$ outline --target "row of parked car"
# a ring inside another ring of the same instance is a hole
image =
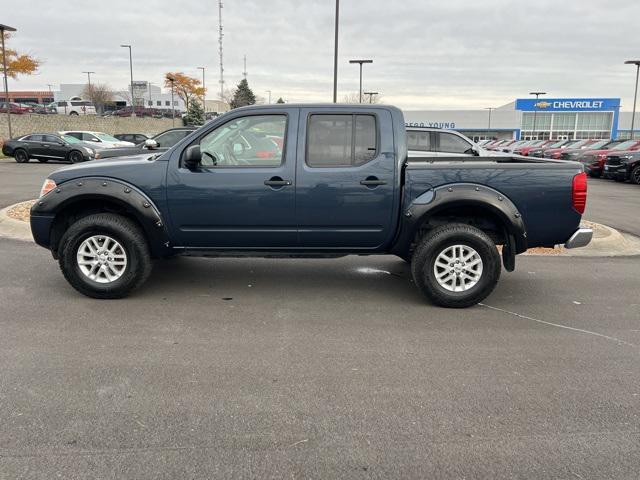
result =
[[[482,147],[489,151],[544,158],[578,161],[584,164],[586,173],[590,176],[596,178],[608,178],[621,182],[630,181],[636,184],[640,184],[640,140],[612,140],[608,139],[600,140],[593,139],[571,140],[514,140],[486,141],[482,143]]]
[[[16,137],[5,142],[2,146],[2,153],[6,156],[12,157],[19,163],[25,163],[32,159],[45,163],[51,160],[73,163],[111,157],[141,154],[150,151],[162,152],[174,145],[193,131],[196,127],[180,127],[169,129],[151,137],[141,133],[125,133],[112,136],[103,132],[87,131],[63,131],[51,133],[33,133]]]

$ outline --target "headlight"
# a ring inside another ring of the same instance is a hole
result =
[[[88,147],[84,147],[82,148],[86,151],[85,152],[92,156],[95,155],[95,151],[92,149]]]
[[[39,197],[41,197],[57,187],[56,183],[51,179],[47,178],[44,182],[41,189]]]

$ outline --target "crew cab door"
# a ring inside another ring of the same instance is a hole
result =
[[[391,113],[387,110],[374,108],[342,111],[334,107],[318,108],[300,110],[300,143],[298,150],[296,183],[296,216],[301,248],[332,250],[341,249],[376,249],[385,244],[393,234],[394,192],[396,169],[396,159],[393,140],[393,126]]]
[[[295,218],[295,158],[298,109],[289,108],[280,110],[267,110],[225,115],[223,122],[215,122],[198,130],[199,136],[188,145],[199,144],[202,157],[199,168],[186,169],[182,157],[187,145],[173,153],[167,175],[167,198],[172,229],[181,246],[230,250],[255,250],[294,247],[298,245]]]

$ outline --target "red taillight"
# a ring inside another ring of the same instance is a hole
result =
[[[583,214],[585,210],[586,206],[587,194],[587,176],[585,172],[577,174],[573,177],[572,192],[572,201],[573,207],[578,213]]]

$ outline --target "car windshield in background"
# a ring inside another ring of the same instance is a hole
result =
[[[75,137],[68,135],[62,135],[62,138],[67,142],[71,144],[80,142],[80,140]]]
[[[121,142],[118,139],[108,134],[104,133],[95,133],[96,136],[100,139],[104,141],[115,142]]]
[[[618,150],[624,150],[629,148],[633,146],[637,141],[638,140],[627,140],[629,141],[625,141],[613,147],[613,149]]]

